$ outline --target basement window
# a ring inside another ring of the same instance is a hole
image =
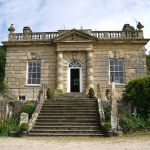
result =
[[[19,96],[19,100],[22,101],[26,100],[26,97],[24,96]]]

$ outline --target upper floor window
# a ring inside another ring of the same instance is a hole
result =
[[[41,61],[39,60],[31,60],[33,61],[29,61],[28,64],[27,69],[28,73],[27,78],[28,76],[27,80],[27,84],[40,84],[41,72]]]
[[[123,59],[110,59],[110,63],[109,67],[110,73],[110,81],[112,81],[112,80],[116,83],[124,83],[124,64]]]

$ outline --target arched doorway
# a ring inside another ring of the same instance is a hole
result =
[[[67,81],[68,89],[67,87],[67,92],[82,92],[82,66],[80,62],[81,61],[77,61],[73,60],[75,61],[71,61],[68,66],[68,74],[67,79],[68,77]]]

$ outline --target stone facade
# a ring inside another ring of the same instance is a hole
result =
[[[70,30],[58,30],[58,32],[34,32],[28,27],[24,27],[23,33],[14,33],[15,29],[11,26],[9,29],[9,36],[8,41],[3,42],[3,45],[7,48],[6,63],[6,79],[8,83],[8,92],[10,96],[13,96],[19,99],[19,96],[25,96],[25,99],[36,99],[40,90],[42,86],[49,87],[53,92],[58,89],[62,90],[64,93],[71,92],[71,68],[68,67],[71,61],[79,61],[82,67],[76,67],[79,69],[79,73],[80,87],[79,92],[86,93],[90,87],[93,87],[97,95],[103,99],[106,99],[105,95],[106,89],[110,89],[109,59],[123,59],[124,63],[124,82],[120,84],[116,84],[116,89],[118,96],[118,100],[121,95],[123,90],[126,83],[132,79],[137,77],[146,75],[147,73],[146,69],[145,50],[145,46],[149,39],[144,39],[143,35],[143,31],[139,30],[135,31],[134,35],[129,31],[104,31],[78,30],[74,29]],[[27,84],[27,80],[28,76],[27,67],[28,62],[32,60],[41,60],[41,71],[40,84],[35,85]]]

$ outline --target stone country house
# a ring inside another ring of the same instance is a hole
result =
[[[34,32],[27,26],[23,28],[23,33],[16,33],[12,24],[9,29],[8,41],[1,42],[7,49],[5,74],[8,86],[7,96],[19,101],[20,100],[24,101],[29,100],[37,100],[40,90],[50,88],[54,96],[63,93],[87,93],[90,87],[94,88],[97,97],[99,97],[102,101],[106,100],[106,92],[108,88],[110,90],[112,79],[115,85],[116,95],[116,100],[120,99],[125,86],[129,81],[137,77],[147,75],[145,53],[145,46],[149,40],[144,38],[140,25],[136,27],[139,29],[133,30],[134,28],[128,24],[125,24],[122,31],[93,31],[90,29],[81,29],[59,30],[55,32]]]

